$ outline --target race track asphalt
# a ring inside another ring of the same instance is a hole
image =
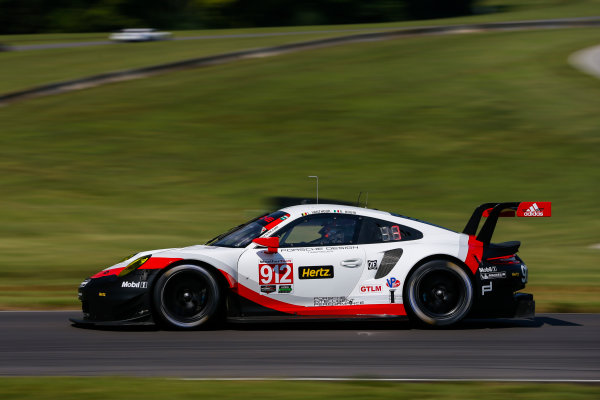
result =
[[[47,375],[93,376],[98,375],[206,378],[213,377],[239,377],[250,378],[273,377],[302,377],[321,378],[332,377],[421,379],[600,380],[600,314],[540,314],[533,320],[506,320],[468,321],[453,329],[425,330],[412,328],[407,322],[338,322],[267,324],[229,324],[218,330],[187,332],[157,330],[153,327],[89,329],[72,326],[67,318],[80,316],[80,312],[63,311],[59,312],[0,312],[0,376]]]

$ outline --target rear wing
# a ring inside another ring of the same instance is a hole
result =
[[[479,241],[489,245],[499,217],[551,217],[551,202],[504,202],[502,203],[485,203],[477,207],[462,232],[471,236],[476,235],[478,227],[482,217],[488,217],[483,226],[475,238]]]

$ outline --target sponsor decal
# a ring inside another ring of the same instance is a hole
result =
[[[106,297],[106,293],[104,292],[100,292],[97,294],[101,297]]]
[[[332,211],[330,210],[315,210],[310,212],[312,213],[310,214],[316,214],[329,213]]]
[[[490,283],[487,285],[482,285],[482,295],[484,296],[487,292],[491,292],[493,289],[493,283],[491,280]]]
[[[334,277],[334,267],[331,265],[327,266],[302,266],[298,268],[298,275],[299,279],[329,279]]]
[[[138,282],[134,282],[124,281],[121,286],[123,288],[139,288],[143,289],[147,288],[147,282],[142,281]]]
[[[481,273],[480,274],[482,280],[497,279],[506,278],[506,273],[505,271],[500,271],[502,272]]]
[[[517,217],[551,217],[551,202],[523,202],[519,204],[517,211]]]
[[[345,297],[314,297],[314,306],[318,307],[319,306],[336,306],[357,305],[364,304],[364,301],[356,301],[352,299],[349,299]]]
[[[344,211],[345,214],[351,214],[356,215],[356,212],[354,211]]]
[[[527,283],[528,274],[528,270],[525,264],[523,264],[522,266],[521,264],[521,269],[522,275],[521,279],[522,283]]]
[[[401,282],[394,277],[393,277],[386,279],[386,286],[389,288],[396,288],[400,286]]]
[[[309,247],[287,248],[279,248],[278,251],[281,252],[296,252],[319,253],[336,251],[355,250],[359,248],[358,246],[353,246],[347,245],[349,246],[336,246],[314,247]]]
[[[261,293],[269,294],[275,292],[276,290],[276,285],[261,285],[260,288]]]
[[[278,288],[278,293],[290,293],[294,290],[293,289],[292,285],[279,285]]]
[[[360,287],[360,291],[363,293],[381,293],[382,291],[382,286],[380,285],[364,285]]]
[[[360,247],[356,246],[329,246],[325,248],[328,250],[352,250],[357,249]]]
[[[273,229],[275,227],[288,218],[289,218],[290,215],[286,213],[283,216],[276,218],[269,216],[262,217],[261,220],[265,222],[267,224],[263,227],[262,232]]]
[[[291,260],[279,260],[272,262],[259,262],[258,268],[259,270],[259,285],[284,284],[293,284],[293,265]]]
[[[493,266],[489,266],[491,267],[480,267],[479,270],[480,273],[495,272],[497,272],[497,267]]]
[[[367,260],[368,270],[376,270],[378,269],[377,262],[378,264],[377,260]]]
[[[279,248],[278,251],[281,252],[305,252],[312,253],[321,252],[325,251],[324,248],[320,247],[301,247],[297,248]]]
[[[510,275],[512,275],[512,277],[519,277],[521,274],[518,272],[514,272]]]
[[[91,279],[87,278],[89,279],[86,279],[82,282],[81,283],[79,287],[79,288],[83,288],[84,287],[89,283]]]

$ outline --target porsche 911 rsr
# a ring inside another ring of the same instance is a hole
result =
[[[136,254],[84,280],[79,287],[79,298],[82,302],[83,318],[71,320],[78,324],[157,324],[182,329],[193,329],[222,317],[235,321],[262,319],[407,317],[420,324],[442,326],[454,324],[466,317],[533,317],[535,305],[532,295],[518,292],[527,284],[528,269],[518,254],[520,242],[491,243],[491,239],[499,216],[540,217],[551,216],[551,203],[515,202],[511,203],[486,203],[476,208],[462,233],[415,219],[383,211],[335,204],[316,204],[292,206],[261,216],[216,237],[204,245],[147,251]],[[485,221],[479,229],[483,216]]]

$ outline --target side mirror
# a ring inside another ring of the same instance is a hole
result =
[[[253,240],[253,243],[255,243],[261,246],[268,247],[267,252],[270,253],[277,253],[279,245],[279,238],[277,237],[268,237],[266,238],[257,238]]]

